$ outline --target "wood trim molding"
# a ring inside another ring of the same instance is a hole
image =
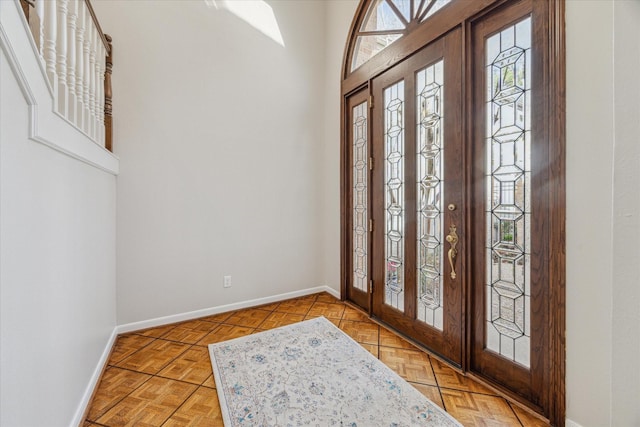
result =
[[[566,100],[566,61],[565,0],[554,0],[550,2],[549,19],[550,40],[549,45],[549,58],[554,58],[550,71],[550,94],[548,107],[550,123],[550,176],[556,190],[550,192],[550,203],[552,215],[550,219],[551,239],[550,268],[549,275],[554,281],[549,299],[550,327],[551,332],[549,345],[551,355],[550,366],[550,420],[556,425],[563,427],[565,423],[566,411],[566,253]]]

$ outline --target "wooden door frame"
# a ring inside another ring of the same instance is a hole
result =
[[[565,336],[566,314],[566,277],[565,234],[566,203],[565,170],[566,155],[565,106],[566,85],[565,80],[565,0],[535,0],[547,3],[546,18],[544,24],[548,37],[545,55],[549,60],[545,67],[547,87],[543,96],[543,103],[547,113],[546,132],[549,139],[548,154],[550,161],[548,168],[549,182],[553,183],[548,194],[549,214],[549,237],[547,274],[551,281],[547,304],[549,334],[544,346],[549,370],[547,407],[545,415],[553,425],[564,426],[566,402],[565,369],[566,343]],[[462,24],[464,45],[470,43],[470,29],[473,21],[501,6],[518,2],[521,0],[476,0],[472,2],[454,0],[433,18],[420,25],[351,73],[350,67],[357,31],[372,0],[361,0],[351,25],[343,57],[341,89],[341,146],[340,171],[341,201],[341,296],[345,300],[349,280],[350,252],[349,208],[350,204],[349,177],[351,172],[348,153],[348,132],[346,120],[348,97],[361,90],[370,91],[372,79],[410,56],[451,29]],[[470,298],[466,298],[467,304],[463,311],[466,342],[464,342],[463,370],[468,370],[470,357],[470,335],[467,331],[471,326]],[[472,94],[464,93],[466,134],[467,142],[473,137],[472,120],[468,110]],[[468,60],[465,69],[466,87],[470,87],[472,75]],[[518,396],[506,390],[502,390],[507,397],[519,401]],[[465,247],[466,258],[470,259],[472,247]],[[471,217],[467,216],[465,226],[469,230]],[[467,270],[471,268],[471,263],[467,263]],[[464,289],[466,295],[471,289]],[[466,271],[467,277],[473,272]]]

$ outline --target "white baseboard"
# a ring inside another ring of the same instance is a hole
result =
[[[582,427],[580,424],[567,418],[565,421],[565,427]]]
[[[87,386],[70,425],[72,427],[78,427],[83,425],[84,421],[83,416],[89,404],[94,391],[101,376],[102,372],[108,361],[112,348],[115,343],[118,334],[116,325],[113,330],[107,342],[100,358],[91,376]]]
[[[83,425],[83,416],[90,402],[91,398],[99,380],[104,367],[108,361],[109,356],[116,339],[119,334],[173,323],[240,309],[252,307],[322,292],[326,292],[340,299],[340,292],[328,286],[319,286],[317,287],[261,298],[194,311],[137,322],[130,323],[116,326],[113,330],[106,344],[102,354],[91,377],[70,425],[74,427]]]
[[[328,286],[320,286],[311,288],[255,299],[229,304],[188,312],[141,321],[129,323],[117,326],[117,333],[119,334],[155,327],[178,322],[185,321],[230,311],[262,305],[321,292],[326,292],[337,298],[341,298],[339,292]]]
[[[339,299],[341,298],[340,291],[335,289],[328,286],[324,286],[321,288],[324,288],[324,291],[332,295],[336,298]]]

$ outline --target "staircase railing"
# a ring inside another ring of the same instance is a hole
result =
[[[58,114],[97,143],[112,151],[112,89],[111,85],[112,61],[112,38],[104,34],[89,0],[20,0],[21,4],[47,73],[54,95],[54,105]]]

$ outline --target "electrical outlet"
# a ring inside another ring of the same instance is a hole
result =
[[[223,281],[223,286],[224,288],[228,288],[231,287],[232,283],[230,274],[226,276],[224,276]]]

